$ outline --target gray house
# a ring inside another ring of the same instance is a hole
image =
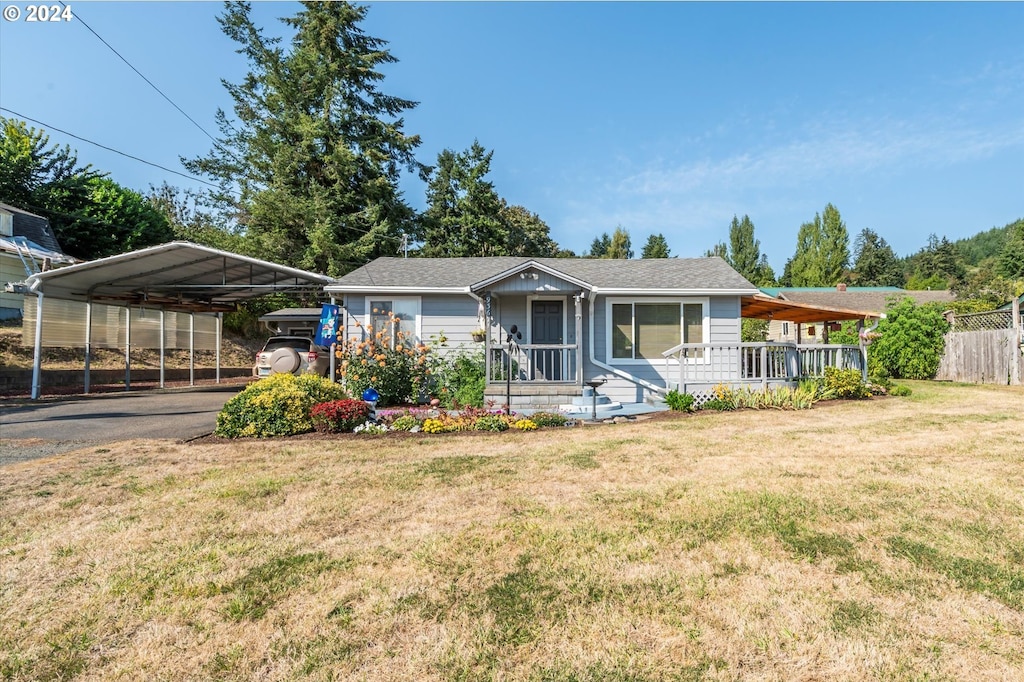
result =
[[[363,266],[324,288],[342,308],[346,335],[358,339],[368,325],[378,328],[393,313],[406,333],[427,344],[444,336],[449,348],[484,351],[489,379],[488,395],[503,403],[507,382],[512,384],[513,405],[559,405],[580,397],[587,382],[605,380],[599,392],[617,402],[635,403],[662,396],[670,388],[679,387],[692,392],[707,391],[717,383],[792,381],[797,373],[795,344],[768,350],[765,344],[741,344],[741,321],[744,305],[757,301],[759,314],[771,317],[770,305],[787,305],[760,295],[757,288],[719,258],[623,260],[484,257],[478,258],[381,258]]]

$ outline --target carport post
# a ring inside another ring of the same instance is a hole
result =
[[[164,388],[165,382],[165,310],[161,306],[160,313],[160,339],[159,343],[160,357],[159,382],[160,388]]]
[[[31,397],[34,401],[40,397],[41,387],[41,360],[42,326],[44,294],[40,290],[37,294],[37,302],[35,332]]]
[[[194,386],[194,355],[195,327],[194,312],[190,312],[189,315],[190,322],[189,339],[189,348],[190,352],[189,361],[189,366],[190,386]]]
[[[130,391],[130,361],[131,339],[131,322],[130,307],[126,306],[125,309],[126,313],[125,336],[125,391]]]
[[[215,378],[215,383],[220,383],[220,369],[222,334],[222,321],[223,313],[219,312],[218,311],[216,319],[216,337]]]
[[[91,299],[86,302],[86,319],[85,342],[84,386],[84,394],[90,394],[91,365],[91,360],[92,314],[92,303]]]

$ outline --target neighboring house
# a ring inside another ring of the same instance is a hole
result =
[[[45,269],[78,262],[63,252],[50,227],[47,219],[7,204],[0,203],[0,319],[20,319],[23,313],[24,297],[22,293],[5,291],[23,281],[30,275]]]
[[[321,308],[285,308],[259,316],[258,321],[263,323],[271,333],[280,335],[301,336],[315,337],[317,326],[321,316]]]
[[[349,338],[360,338],[368,325],[378,328],[393,313],[405,331],[426,344],[445,336],[448,348],[483,349],[489,378],[488,396],[504,403],[509,333],[514,329],[521,335],[512,351],[512,373],[518,393],[537,403],[558,404],[581,394],[584,382],[606,379],[599,392],[613,400],[634,403],[663,394],[668,381],[668,363],[662,353],[682,343],[738,344],[740,340],[741,297],[757,295],[758,290],[720,258],[620,260],[500,257],[480,258],[380,258],[355,270],[324,288],[344,309],[342,320]],[[481,342],[473,342],[473,331],[484,330]]]
[[[854,287],[840,284],[835,287],[770,287],[760,289],[764,294],[786,301],[842,310],[869,311],[877,316],[885,312],[889,300],[894,297],[911,297],[918,305],[931,302],[947,303],[953,300],[953,294],[945,290],[907,290],[896,287]],[[825,343],[830,326],[828,322],[813,324],[799,324],[783,319],[773,318],[769,325],[768,340],[806,344]]]

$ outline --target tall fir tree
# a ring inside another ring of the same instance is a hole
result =
[[[663,234],[659,233],[650,235],[641,252],[641,258],[645,259],[660,258],[670,258],[670,250]]]
[[[813,221],[803,224],[798,232],[796,252],[788,265],[791,286],[800,287],[810,287],[833,286],[842,280],[849,262],[849,238],[846,226],[838,210],[829,202],[821,214],[816,214]]]
[[[446,148],[438,155],[437,164],[430,174],[426,195],[428,207],[422,217],[421,238],[423,242],[420,255],[432,257],[490,256],[505,255],[505,235],[500,214],[502,203],[491,182],[487,179],[493,154],[475,140],[468,150],[457,153]]]
[[[851,273],[854,285],[875,287],[880,286],[902,286],[904,282],[903,270],[899,259],[887,242],[871,229],[865,227],[857,236],[854,243],[854,264]]]
[[[398,185],[402,168],[423,174],[423,167],[413,158],[420,137],[403,133],[402,113],[416,106],[415,102],[386,94],[378,88],[384,77],[381,67],[398,61],[386,50],[386,41],[366,35],[360,26],[368,9],[345,2],[304,2],[298,14],[283,20],[294,32],[287,50],[278,38],[267,37],[252,21],[250,3],[229,4],[219,20],[224,33],[239,45],[238,51],[248,59],[249,73],[238,83],[224,83],[234,102],[232,119],[221,109],[216,114],[221,137],[207,156],[182,162],[190,171],[215,179],[221,187],[214,197],[219,207],[236,221],[245,234],[248,249],[267,259],[337,276],[378,255],[394,253],[401,239],[400,233],[413,228],[414,213],[401,196]]]

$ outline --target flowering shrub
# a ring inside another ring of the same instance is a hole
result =
[[[311,419],[313,426],[317,431],[327,433],[335,433],[350,432],[358,426],[366,422],[370,414],[369,406],[362,400],[345,399],[317,404],[311,409]]]
[[[375,330],[372,325],[355,324],[362,332],[361,338],[350,337],[343,325],[339,329],[339,344],[335,354],[339,361],[339,375],[347,388],[353,395],[361,395],[366,388],[373,387],[380,395],[379,401],[383,406],[417,401],[431,372],[428,362],[430,348],[422,343],[415,343],[411,334],[401,328],[401,319],[391,312],[386,324]]]
[[[312,374],[296,376],[289,374],[276,374],[250,385],[226,402],[217,417],[216,435],[230,438],[284,436],[306,432],[312,430],[311,410],[315,404],[347,397],[341,386]]]
[[[529,419],[535,423],[539,427],[565,426],[578,423],[574,420],[558,412],[546,412],[540,411],[532,414]]]
[[[369,422],[364,422],[353,429],[352,433],[362,433],[376,435],[387,433],[390,429],[386,425]]]
[[[530,419],[519,419],[512,425],[517,429],[523,431],[530,431],[535,430],[539,427],[535,422]]]

